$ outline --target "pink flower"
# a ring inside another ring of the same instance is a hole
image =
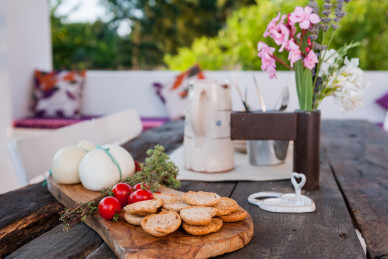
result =
[[[289,31],[287,27],[285,25],[281,24],[280,24],[277,31],[273,31],[272,36],[276,44],[281,46],[279,50],[279,52],[282,52],[287,43],[289,39]]]
[[[287,15],[282,16],[280,21],[279,22],[280,16],[280,12],[277,17],[276,17],[269,23],[265,32],[263,35],[265,37],[269,36],[274,40],[276,44],[281,46],[278,52],[282,52],[286,45],[289,38],[290,32],[286,25],[284,23],[286,16]]]
[[[271,21],[267,26],[267,28],[263,35],[265,37],[270,36],[270,32],[276,29],[277,23],[279,21],[280,17],[280,12],[279,12],[277,17],[273,18]]]
[[[269,75],[270,80],[271,79],[276,78],[274,79],[278,78],[276,76],[276,68],[275,70],[276,65],[274,66],[272,66],[268,67],[267,71]]]
[[[311,50],[308,54],[304,59],[303,62],[305,67],[311,70],[312,69],[314,68],[316,63],[318,63],[318,59],[315,53]]]
[[[262,62],[261,68],[263,71],[267,71],[269,73],[269,77],[271,78],[275,77],[276,79],[276,71],[275,66],[276,68],[276,62],[274,57],[273,56],[275,49],[262,42],[259,42],[258,45],[258,52],[259,50],[258,56],[261,58]]]
[[[312,24],[316,24],[321,21],[320,20],[319,16],[316,14],[312,13],[313,9],[311,7],[307,6],[303,9],[302,7],[297,6],[293,13],[289,16],[289,21],[291,25],[297,24],[298,22],[301,29],[308,29],[310,26],[312,22]]]
[[[286,25],[290,32],[291,39],[292,38],[293,38],[296,32],[296,27],[293,25],[295,24],[291,24],[290,19],[290,13],[288,13],[287,20],[287,25]]]
[[[293,66],[293,64],[297,61],[301,59],[301,54],[302,54],[300,50],[298,44],[297,46],[293,40],[290,40],[288,43],[287,49],[289,52],[288,60],[290,60],[290,64],[292,68]]]

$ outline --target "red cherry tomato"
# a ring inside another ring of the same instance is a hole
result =
[[[135,185],[134,188],[135,190],[139,190],[144,189],[150,190],[150,189],[147,183],[139,183]]]
[[[151,192],[147,190],[145,190],[139,189],[141,190],[137,190],[132,193],[131,194],[129,199],[129,203],[135,203],[141,201],[153,199],[153,196]]]
[[[135,162],[135,172],[141,171],[141,167],[139,162],[135,161],[134,164]]]
[[[98,209],[101,216],[102,217],[105,219],[112,219],[116,213],[120,213],[121,209],[121,205],[119,201],[116,198],[112,197],[109,196],[102,199],[99,204],[99,208]]]
[[[112,189],[113,194],[114,192],[114,197],[119,201],[122,207],[126,206],[128,203],[128,198],[130,194],[134,191],[133,187],[125,183],[117,183]]]

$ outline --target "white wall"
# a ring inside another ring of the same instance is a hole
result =
[[[153,82],[158,82],[170,86],[178,72],[174,71],[87,71],[83,106],[82,110],[84,114],[91,115],[103,115],[130,108],[137,110],[141,117],[168,117],[167,111],[155,92],[152,86]],[[255,75],[268,109],[273,109],[280,96],[282,89],[285,85],[289,84],[290,94],[290,102],[287,111],[292,111],[298,109],[298,103],[294,77],[292,72],[287,72],[281,71],[276,74],[278,79],[274,80],[269,79],[267,73],[259,71],[204,71],[205,77],[209,79],[214,79],[220,82],[229,80],[233,83],[237,80],[243,94],[247,88],[248,103],[254,108],[259,109],[260,107],[252,75]],[[329,97],[324,100],[320,107],[322,118],[326,119],[365,119],[374,122],[382,122],[386,113],[380,106],[375,103],[376,99],[388,91],[388,72],[381,72],[367,71],[366,76],[371,83],[370,87],[366,91],[363,99],[364,107],[359,107],[356,111],[341,112],[339,105],[335,104],[333,98]],[[232,93],[233,110],[242,110],[243,106],[235,88],[233,86]]]
[[[52,70],[52,58],[51,35],[49,16],[48,0],[0,0],[7,3],[5,4],[6,12],[6,18],[9,64],[9,76],[12,98],[12,118],[17,118],[25,116],[28,109],[28,105],[30,98],[33,74],[34,69]]]
[[[0,180],[0,194],[21,187],[6,150],[6,145],[10,143],[12,139],[11,132],[11,123],[13,118],[25,116],[28,109],[28,101],[30,97],[32,77],[34,68],[47,69],[52,69],[51,39],[49,17],[48,4],[47,0],[0,0]]]

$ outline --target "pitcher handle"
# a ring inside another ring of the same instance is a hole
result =
[[[205,141],[205,132],[204,121],[205,103],[206,93],[204,89],[196,88],[194,88],[193,94],[190,123],[192,127],[195,140],[195,146],[200,147],[204,145]]]

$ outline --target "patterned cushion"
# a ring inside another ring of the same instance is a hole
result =
[[[32,96],[32,104],[30,110],[35,117],[67,117],[72,118],[80,116],[81,104],[86,71],[60,71],[46,72],[35,70],[34,79],[34,86]]]
[[[163,85],[163,84],[157,82],[153,84],[157,94],[165,105],[168,113],[171,120],[176,120],[182,118],[184,118],[186,110],[187,98],[188,90],[190,81],[196,79],[203,79],[205,78],[198,64],[194,66],[175,77],[173,83]]]

